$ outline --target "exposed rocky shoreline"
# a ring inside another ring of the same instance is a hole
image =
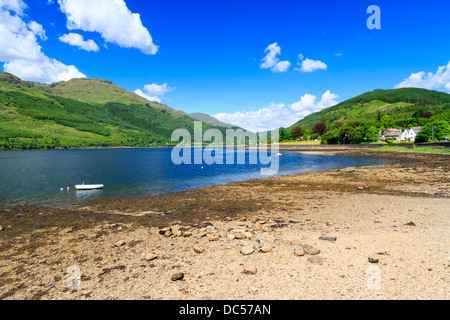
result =
[[[157,196],[95,201],[84,206],[62,209],[26,206],[0,207],[0,299],[339,299],[448,299],[450,267],[448,240],[450,233],[450,155],[364,150],[334,150],[332,154],[390,160],[384,164],[370,167],[359,167],[241,182]],[[74,270],[80,270],[79,278],[75,277]]]

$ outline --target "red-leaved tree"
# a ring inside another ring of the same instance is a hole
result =
[[[313,127],[312,129],[313,133],[319,133],[317,134],[322,135],[327,132],[327,129],[325,124],[321,122],[317,122]]]

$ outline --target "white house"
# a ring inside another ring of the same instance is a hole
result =
[[[396,138],[396,141],[399,142],[403,140],[408,140],[414,142],[417,134],[419,132],[422,130],[422,127],[412,127],[412,128],[404,130],[401,135]]]

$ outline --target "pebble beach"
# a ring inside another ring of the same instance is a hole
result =
[[[71,208],[53,208],[26,206],[0,207],[0,299],[11,300],[41,299],[46,300],[260,300],[446,300],[450,298],[450,227],[450,155],[366,150],[319,151],[328,154],[384,159],[386,163],[374,166],[346,168],[221,185],[150,197],[102,200]]]

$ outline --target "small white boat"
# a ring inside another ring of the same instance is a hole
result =
[[[84,184],[84,180],[82,185],[75,185],[75,188],[78,190],[90,190],[97,189],[101,189],[105,186],[102,184],[96,184],[88,185]]]
[[[277,157],[281,157],[283,155],[280,153],[278,153],[274,156]]]

